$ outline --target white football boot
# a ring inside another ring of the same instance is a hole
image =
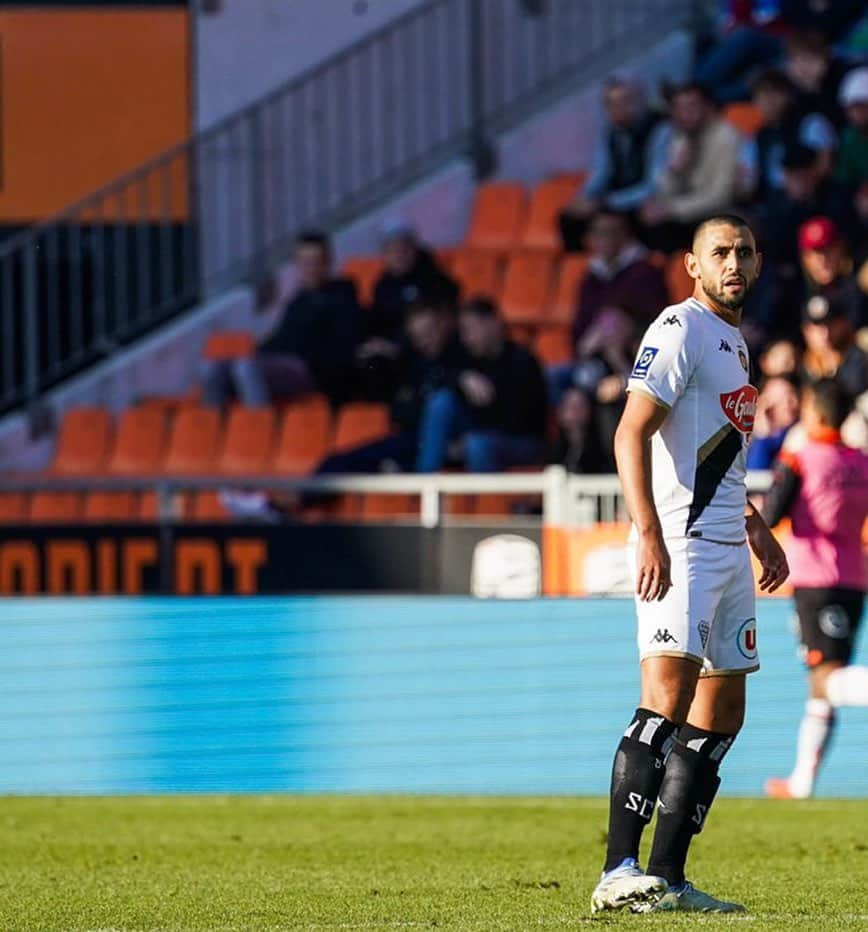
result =
[[[603,874],[592,895],[591,902],[591,913],[619,910],[628,907],[635,912],[650,911],[661,899],[669,888],[664,878],[647,875],[640,869],[637,860],[628,858],[615,868]]]
[[[692,883],[686,881],[680,885],[669,887],[668,892],[646,911],[676,911],[714,913],[733,913],[747,911],[743,905],[718,899],[706,893],[695,888]]]

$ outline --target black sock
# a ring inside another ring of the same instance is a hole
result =
[[[664,774],[664,760],[672,739],[676,726],[664,717],[644,708],[638,708],[617,749],[612,772],[607,855],[604,870],[609,872],[626,858],[637,858],[642,831],[653,816],[655,804]]]
[[[688,849],[693,836],[701,832],[709,809],[720,785],[718,770],[721,762],[736,736],[706,731],[688,724],[681,728],[666,762],[665,774],[659,794],[658,819],[647,874],[664,877],[672,887],[683,882]]]

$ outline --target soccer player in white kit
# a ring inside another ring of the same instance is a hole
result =
[[[603,875],[592,896],[592,910],[736,912],[744,907],[705,894],[686,880],[684,871],[690,842],[701,830],[720,783],[718,768],[744,722],[746,674],[758,669],[754,584],[748,544],[763,566],[759,589],[773,592],[789,575],[784,552],[746,496],[746,449],[753,423],[758,391],[750,384],[747,346],[738,328],[744,301],[761,268],[752,230],[738,216],[719,215],[700,224],[684,263],[695,284],[693,297],[665,309],[645,333],[628,385],[628,400],[614,440],[618,470],[632,522],[631,561],[635,584],[641,679],[641,700],[617,748],[612,775],[607,854]],[[658,817],[647,873],[638,866],[639,839],[657,807]]]

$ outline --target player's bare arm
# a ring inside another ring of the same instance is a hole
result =
[[[638,534],[636,592],[643,601],[661,600],[671,587],[670,558],[664,541],[659,517],[653,501],[651,473],[651,437],[662,426],[668,410],[641,392],[633,391],[628,396],[624,412],[615,435],[615,452],[618,472],[627,506]]]
[[[762,516],[752,503],[748,501],[745,510],[745,520],[747,536],[750,547],[761,564],[762,572],[758,584],[761,591],[774,592],[785,582],[789,574],[789,568],[784,551],[770,530]]]

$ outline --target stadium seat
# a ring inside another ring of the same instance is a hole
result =
[[[541,364],[545,366],[551,366],[571,361],[574,356],[574,350],[570,328],[562,325],[548,327],[540,331],[534,343],[534,351]]]
[[[675,303],[682,301],[692,295],[694,288],[694,281],[689,275],[684,264],[684,258],[686,251],[682,250],[671,255],[667,262],[665,275],[667,287],[669,292],[671,301]]]
[[[507,263],[500,303],[502,308],[504,319],[511,324],[539,324],[545,315],[550,298],[553,284],[554,262],[550,254],[527,251],[512,253]]]
[[[443,247],[435,249],[435,257],[438,264],[447,273],[451,274],[454,260],[458,252],[457,247]]]
[[[26,494],[17,492],[0,493],[0,524],[11,524],[26,523],[28,515],[28,503]]]
[[[217,468],[220,473],[235,475],[253,475],[266,472],[271,465],[274,449],[276,418],[274,409],[270,407],[248,407],[236,406],[230,412],[225,431],[223,445],[218,457]]]
[[[501,292],[503,262],[501,258],[493,252],[470,249],[460,249],[455,255],[452,264],[452,273],[460,286],[463,297],[485,296],[497,300]]]
[[[383,438],[391,432],[389,410],[386,405],[362,402],[346,404],[340,410],[337,420],[333,448],[336,453],[343,452],[371,441]]]
[[[137,407],[123,411],[120,418],[113,448],[106,467],[109,473],[127,475],[145,475],[159,472],[165,453],[166,431],[166,417],[159,409],[147,407]]]
[[[346,259],[342,266],[342,273],[345,277],[349,278],[355,283],[359,300],[363,304],[369,304],[372,299],[375,284],[383,272],[383,259],[378,256],[357,256]]]
[[[331,412],[327,399],[321,395],[313,395],[289,405],[284,414],[278,438],[276,453],[271,468],[273,474],[287,476],[302,476],[311,473],[328,452],[330,448],[332,431]]]
[[[219,446],[220,428],[220,415],[216,410],[204,408],[182,409],[175,419],[171,432],[168,452],[164,465],[164,472],[171,475],[207,474],[214,471]]]
[[[419,496],[410,494],[367,493],[361,497],[361,518],[373,521],[391,518],[418,518],[420,509]]]
[[[125,522],[138,520],[140,513],[138,494],[131,492],[94,491],[86,494],[85,499],[83,516],[86,521],[97,522]]]
[[[65,413],[59,431],[51,471],[58,474],[73,475],[92,474],[98,472],[103,468],[110,449],[112,433],[112,421],[110,413],[105,409],[97,407],[83,407],[69,410]]]
[[[203,351],[203,356],[210,360],[220,360],[247,357],[255,351],[255,340],[251,333],[244,331],[218,331],[211,334],[206,340]]]
[[[465,241],[466,245],[482,248],[507,250],[519,244],[527,212],[527,195],[522,185],[514,182],[491,182],[478,188],[468,231]]]
[[[585,174],[557,176],[544,181],[535,188],[531,196],[527,221],[522,238],[522,245],[526,247],[551,250],[560,250],[561,244],[558,222],[559,214],[571,200],[585,179]]]
[[[81,495],[74,492],[55,492],[43,491],[33,493],[30,504],[30,521],[34,523],[48,523],[71,522],[81,519],[82,511]]]
[[[723,112],[724,119],[745,136],[752,137],[761,129],[764,123],[763,113],[754,105],[748,102],[735,102],[727,105]]]
[[[587,256],[583,254],[570,254],[561,260],[556,280],[553,299],[550,305],[548,317],[548,321],[571,325],[576,315],[577,303],[577,297],[580,284],[586,273],[588,262]]]
[[[190,515],[194,521],[205,522],[222,522],[227,520],[231,517],[223,508],[219,499],[219,492],[212,490],[193,492],[191,511]]]
[[[157,493],[149,491],[141,494],[138,511],[138,518],[143,521],[154,522],[158,521]],[[172,498],[172,518],[176,520],[186,520],[190,518],[192,505],[190,493],[176,492]]]

